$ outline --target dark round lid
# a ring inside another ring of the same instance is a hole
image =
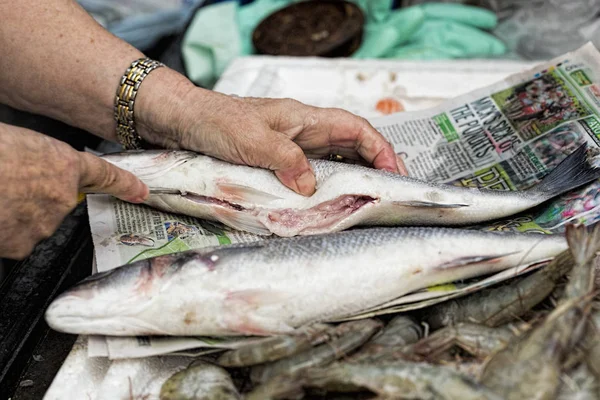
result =
[[[358,49],[361,43],[364,20],[363,12],[354,4],[346,1],[336,0],[311,0],[292,4],[272,14],[266,18],[258,25],[253,34],[253,43],[258,53],[270,55],[304,56],[343,57],[348,56]]]

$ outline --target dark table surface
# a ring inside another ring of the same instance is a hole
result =
[[[91,273],[93,253],[93,247],[87,217],[86,204],[82,203],[70,214],[52,237],[39,244],[26,260],[16,263],[11,269],[0,288],[0,388],[0,399],[41,399],[67,356],[77,336],[63,334],[50,330],[44,319],[44,312],[54,297]]]

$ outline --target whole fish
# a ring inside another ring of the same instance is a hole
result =
[[[556,399],[559,400],[598,400],[600,397],[600,383],[585,364],[583,363],[565,376],[561,377],[561,384]]]
[[[517,328],[505,326],[492,328],[484,325],[463,322],[458,324],[440,329],[427,337],[422,339],[411,347],[412,353],[430,362],[442,353],[456,345],[473,356],[484,358],[498,350],[505,347],[516,335]]]
[[[520,317],[548,297],[555,288],[560,279],[572,269],[574,260],[570,250],[566,250],[559,254],[546,266],[523,278],[498,286],[493,286],[460,298],[441,303],[424,310],[422,317],[431,329],[437,329],[446,326],[454,325],[463,322],[473,322],[491,327],[502,325]]]
[[[240,400],[241,396],[238,392],[228,372],[221,367],[202,361],[195,361],[186,369],[173,374],[161,387],[160,400]]]
[[[258,342],[254,341],[244,346],[234,350],[230,350],[224,353],[218,358],[217,363],[224,367],[243,367],[272,362],[308,350],[313,346],[321,343],[328,339],[328,330],[333,330],[332,326],[325,324],[306,325],[303,329],[297,331],[295,335],[279,335],[264,338]]]
[[[346,231],[333,234],[272,239],[246,244],[235,244],[166,255],[139,261],[91,276],[55,299],[46,312],[46,321],[56,330],[77,334],[130,335],[268,335],[289,333],[306,324],[339,320],[421,288],[491,273],[531,261],[553,257],[568,247],[563,235],[539,235],[444,228],[411,228],[374,228]]]
[[[595,294],[593,290],[595,273],[594,259],[600,248],[600,225],[596,225],[591,231],[585,227],[569,225],[566,230],[566,237],[575,263],[564,293],[557,306],[545,319],[541,324],[510,342],[508,346],[494,354],[485,365],[481,377],[481,383],[508,400],[533,399],[555,399],[559,388],[562,366],[568,355],[572,353],[575,346],[583,337],[593,298]]]
[[[373,319],[361,319],[363,320],[349,321],[338,325],[329,332],[331,337],[324,343],[309,350],[268,364],[256,366],[252,368],[250,376],[253,382],[264,382],[276,376],[291,374],[314,367],[327,365],[338,359],[346,357],[351,352],[361,346],[374,334],[382,327],[381,321]]]
[[[586,359],[589,368],[590,368],[600,382],[600,311],[596,311],[590,318],[591,322],[586,335],[586,340],[590,343]]]
[[[150,187],[150,195],[145,204],[163,210],[218,221],[237,229],[263,235],[273,234],[284,237],[334,232],[358,225],[439,226],[466,225],[506,217],[530,208],[600,177],[600,170],[589,165],[587,158],[586,145],[583,145],[549,173],[539,184],[526,191],[503,191],[461,187],[427,182],[376,169],[326,160],[310,160],[317,182],[317,191],[310,197],[299,195],[283,185],[272,172],[264,169],[232,164],[192,152],[182,151],[139,151],[105,155],[104,159],[136,175]]]
[[[365,364],[352,364],[342,362],[322,368],[311,368],[297,375],[283,376],[268,383],[257,387],[247,395],[247,400],[290,398],[277,396],[282,392],[294,393],[291,389],[295,387],[306,387],[345,392],[368,390],[380,396],[381,399],[465,400],[501,400],[501,398],[477,382],[448,368],[421,363],[411,363],[400,361],[391,363]]]
[[[424,333],[421,325],[411,318],[404,315],[399,315],[390,320],[382,332],[360,348],[361,349],[346,360],[352,362],[369,362],[380,357],[383,354],[389,354],[402,349],[418,341],[423,337]]]

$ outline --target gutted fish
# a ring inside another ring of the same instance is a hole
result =
[[[387,228],[383,227],[345,231],[332,234],[271,239],[249,244],[237,244],[190,251],[143,260],[91,276],[55,299],[46,312],[46,321],[56,330],[77,334],[130,335],[259,335],[283,334],[309,323],[339,320],[377,306],[413,291],[426,287],[490,273],[554,256],[568,247],[562,235],[539,235],[440,228]]]
[[[427,225],[446,226],[470,224],[504,217],[526,210],[560,194],[592,181],[600,176],[600,170],[590,166],[587,161],[586,145],[583,145],[549,173],[543,181],[529,190],[517,192],[465,188],[426,182],[388,172],[360,166],[322,160],[311,160],[317,183],[317,190],[310,198],[299,195],[281,184],[273,173],[265,169],[236,165],[191,152],[181,151],[149,151],[121,153],[103,156],[106,160],[136,175],[150,187],[151,193],[146,203],[158,209],[218,221],[237,229],[263,235],[273,234],[284,237],[334,232],[358,225],[423,226]]]

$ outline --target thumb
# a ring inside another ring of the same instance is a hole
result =
[[[273,131],[273,135],[264,135],[264,143],[256,147],[260,149],[256,159],[261,167],[267,168],[273,170],[278,178],[284,185],[298,193],[306,196],[310,196],[315,192],[316,180],[311,166],[303,150],[287,136],[277,131]]]
[[[80,160],[80,190],[86,193],[104,193],[112,195],[123,200],[135,203],[142,203],[148,196],[149,192],[148,188],[144,183],[131,173],[120,168],[94,155],[84,152],[79,152]]]

